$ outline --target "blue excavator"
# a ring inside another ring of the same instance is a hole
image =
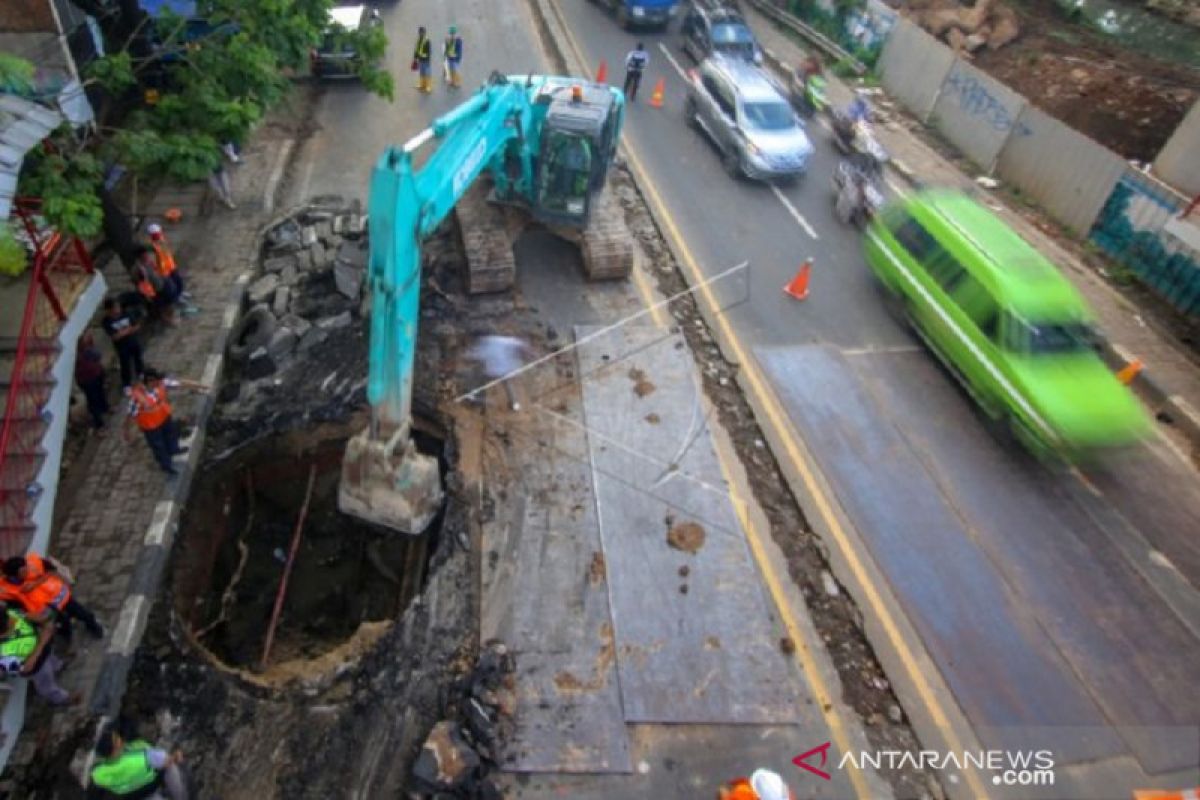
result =
[[[367,278],[371,301],[368,396],[371,412],[369,426],[347,442],[339,490],[339,508],[344,512],[397,531],[419,535],[429,526],[441,505],[443,495],[437,459],[419,452],[411,436],[411,403],[420,293],[421,243],[456,209],[467,262],[466,286],[470,293],[507,290],[515,276],[514,238],[529,219],[578,244],[589,280],[628,277],[633,261],[632,245],[620,208],[605,185],[617,149],[624,118],[624,96],[618,89],[563,77],[494,75],[468,100],[402,146],[387,148],[373,170],[367,206],[370,244]],[[418,169],[414,167],[415,154],[432,141],[438,145]]]

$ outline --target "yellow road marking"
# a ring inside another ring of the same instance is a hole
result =
[[[865,567],[850,543],[828,497],[821,491],[812,468],[789,435],[782,410],[727,319],[720,311],[720,305],[707,285],[700,290],[748,381],[750,389],[759,401],[779,439],[784,445],[789,460],[800,475],[822,518],[826,523],[838,547],[863,591],[865,601],[877,617],[935,724],[943,731],[953,750],[959,752],[963,749],[949,724],[947,716],[898,628],[892,613],[870,581]],[[702,271],[631,144],[626,142],[628,159],[641,187],[657,211],[685,266],[696,281],[703,280]],[[967,769],[965,776],[975,797],[987,797],[987,792],[975,771]]]
[[[866,568],[852,546],[831,502],[821,489],[810,464],[789,435],[784,413],[720,307],[710,287],[704,283],[700,291],[747,378],[750,389],[759,402],[787,453],[788,459],[801,477],[808,492],[813,498],[838,547],[863,591],[865,601],[876,616],[935,725],[943,732],[952,750],[960,752],[964,749],[950,725],[947,716],[899,629],[892,613],[869,578]],[[703,273],[630,140],[626,139],[622,144],[630,166],[682,261],[696,283],[703,284]],[[767,577],[768,588],[788,629],[799,630],[777,583]],[[747,528],[753,552],[765,577],[770,574],[757,533]],[[989,795],[975,770],[965,770],[965,777],[974,797],[984,798]],[[835,703],[825,715],[834,734],[845,733]],[[568,41],[580,65],[588,63],[573,33],[563,25]],[[801,663],[815,691],[821,680],[805,658]],[[860,797],[869,797],[864,778],[860,775],[854,786]],[[741,519],[745,509],[738,501],[735,505]],[[838,747],[846,752],[845,741],[838,740]],[[635,280],[639,292],[646,288]]]

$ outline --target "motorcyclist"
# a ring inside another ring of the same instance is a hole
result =
[[[844,111],[844,115],[852,126],[859,122],[870,121],[872,114],[872,110],[865,89],[856,89],[854,98]]]

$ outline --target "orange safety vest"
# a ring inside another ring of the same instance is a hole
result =
[[[170,418],[172,410],[164,387],[156,393],[141,386],[135,386],[131,392],[131,397],[135,410],[135,420],[140,429],[144,431],[150,431],[158,429]]]
[[[159,274],[165,278],[170,276],[176,269],[176,263],[172,253],[167,246],[165,242],[152,241],[151,244],[156,256],[156,268]]]
[[[150,280],[143,271],[143,277],[136,282],[136,289],[144,296],[147,301],[154,301],[157,296],[157,292]]]
[[[42,558],[36,554],[30,553],[25,556],[26,570],[25,583],[16,583],[7,578],[0,580],[0,601],[7,602],[16,602],[26,606],[26,599],[23,593],[23,587],[27,584],[32,585],[32,582],[47,573],[47,569]]]
[[[728,789],[722,788],[719,793],[719,800],[759,800],[757,793],[754,791],[748,779],[744,778],[737,778],[730,783]]]
[[[17,599],[23,604],[30,615],[35,616],[42,614],[47,608],[53,608],[60,612],[64,610],[71,597],[69,585],[62,577],[55,573],[47,571],[44,563],[39,556],[32,554],[26,555],[27,575],[18,590],[19,594]]]

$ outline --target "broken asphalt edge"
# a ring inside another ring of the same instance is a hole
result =
[[[124,601],[92,690],[88,711],[104,720],[118,716],[135,654],[140,644],[171,553],[181,513],[188,500],[201,457],[207,425],[216,404],[219,385],[226,362],[226,349],[231,335],[242,315],[246,288],[258,269],[258,247],[267,230],[297,211],[291,208],[287,213],[275,215],[255,228],[232,251],[245,253],[244,270],[237,278],[222,311],[220,328],[210,348],[200,382],[209,387],[208,391],[191,398],[188,406],[193,433],[182,443],[189,446],[187,457],[178,477],[165,483],[131,574]],[[294,156],[296,140],[290,138],[279,141],[276,147]]]
[[[1200,411],[1194,408],[1181,396],[1173,394],[1152,375],[1150,366],[1138,372],[1130,385],[1159,419],[1182,433],[1193,448],[1200,448]],[[1140,361],[1126,347],[1111,341],[1101,332],[1097,345],[1101,357],[1114,372],[1118,372],[1136,361]],[[915,190],[925,189],[926,185],[908,164],[898,159],[889,159],[889,168]],[[763,48],[764,60],[780,79],[786,81],[790,79],[790,70],[786,62],[770,49]],[[1002,199],[991,195],[993,200],[1003,203]],[[755,3],[757,9],[761,4]]]

